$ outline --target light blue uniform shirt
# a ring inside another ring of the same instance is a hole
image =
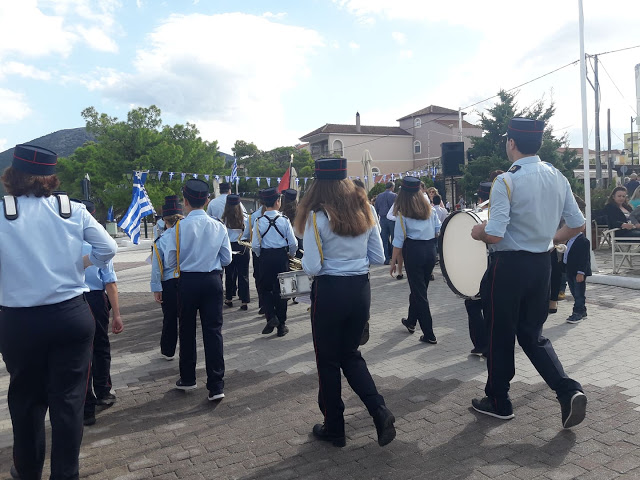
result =
[[[166,281],[174,278],[174,272],[177,266],[176,251],[168,251],[167,247],[169,243],[169,237],[173,236],[175,245],[175,226],[165,230],[161,237],[155,241],[155,247],[152,256],[151,291],[156,292],[163,291],[161,281]],[[162,270],[160,267],[160,260],[162,263]]]
[[[440,231],[441,227],[441,223],[436,211],[432,208],[431,213],[429,218],[425,220],[419,220],[402,216],[402,222],[397,216],[394,231],[394,239],[392,243],[394,247],[402,248],[404,243],[405,237],[402,227],[404,226],[406,233],[406,237],[415,240],[432,240]]]
[[[272,210],[270,211],[265,211],[264,216],[260,216],[255,222],[252,240],[252,250],[259,258],[261,249],[276,249],[288,246],[290,255],[295,255],[297,248],[297,240],[295,236],[290,221],[278,211]],[[274,226],[267,231],[270,222],[265,217],[273,218],[277,216],[276,225],[283,236],[280,235]]]
[[[356,237],[336,235],[331,229],[328,218],[324,212],[318,212],[315,216],[324,259],[322,263],[313,224],[312,215],[310,215],[305,228],[303,239],[305,251],[302,261],[302,265],[305,272],[310,275],[354,276],[368,274],[370,264],[383,264],[385,260],[383,245],[377,225],[372,226],[367,232]]]
[[[252,240],[251,236],[256,220],[263,215],[262,207],[257,210],[251,214],[249,218],[248,223],[249,228],[245,228],[244,232],[241,239],[245,241],[250,241]]]
[[[207,209],[207,214],[212,217],[217,219],[221,219],[226,205],[226,199],[229,193],[225,193],[220,195],[209,202]],[[246,213],[246,209],[242,203],[240,203],[243,213]]]
[[[220,270],[231,262],[232,256],[231,247],[226,229],[221,222],[208,216],[206,212],[200,209],[191,211],[179,224],[180,249],[179,256],[181,272],[210,272],[214,270]],[[167,240],[166,252],[177,256],[176,235],[165,235]]]
[[[577,228],[585,224],[585,219],[578,207],[567,179],[552,165],[541,161],[536,155],[517,160],[508,171],[495,178],[491,191],[490,200],[489,219],[485,228],[487,234],[503,238],[498,243],[489,245],[490,251],[525,251],[533,253],[541,253],[549,251],[553,246],[553,239],[562,217],[569,228]]]
[[[93,264],[104,269],[117,251],[116,243],[105,230],[87,211],[85,205],[71,201],[71,218],[63,219],[59,214],[58,199],[54,196],[46,197],[20,196],[16,199],[19,216],[14,220],[7,220],[0,206],[0,305],[15,308],[55,304],[75,297],[89,290],[85,284],[82,250],[84,240],[93,246],[89,257]]]
[[[105,289],[106,284],[110,283],[114,283],[117,281],[117,277],[115,273],[112,260],[109,260],[105,268],[99,268],[94,265],[87,267],[84,272],[85,274],[85,283],[91,292],[95,290],[100,291]],[[86,242],[83,243],[82,255],[89,255],[92,250],[92,246]]]

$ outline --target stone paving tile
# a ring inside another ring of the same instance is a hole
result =
[[[561,430],[559,405],[519,347],[516,352],[517,373],[511,391],[517,418],[506,423],[472,412],[469,399],[483,394],[486,363],[467,354],[470,349],[463,302],[450,293],[438,271],[428,291],[439,345],[426,347],[398,323],[406,312],[407,282],[390,279],[386,267],[372,268],[371,341],[361,349],[381,391],[397,419],[398,438],[382,450],[375,441],[375,427],[363,406],[344,381],[343,390],[348,445],[343,450],[315,441],[309,433],[314,423],[322,421],[316,405],[317,382],[306,300],[290,308],[290,334],[283,338],[259,335],[264,319],[255,315],[255,303],[247,313],[225,308],[226,399],[216,405],[206,400],[203,368],[198,369],[199,390],[181,393],[171,388],[177,377],[177,362],[166,362],[158,357],[161,312],[148,291],[149,267],[144,261],[149,251],[131,249],[116,257],[125,333],[112,337],[113,362],[112,375],[118,403],[99,414],[97,425],[86,429],[81,455],[82,478],[100,479],[323,478],[357,479],[382,478],[503,479],[554,478],[640,478],[640,380],[638,344],[640,339],[640,316],[633,307],[637,292],[599,285],[587,285],[588,319],[576,326],[563,323],[571,310],[571,301],[560,302],[558,314],[550,316],[545,329],[568,373],[582,382],[589,399],[587,420],[574,431]],[[11,426],[5,400],[0,405],[0,479],[11,463]],[[9,376],[0,372],[0,393],[5,399]],[[202,345],[198,342],[199,366],[204,364]]]

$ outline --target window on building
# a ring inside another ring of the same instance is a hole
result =
[[[421,119],[419,118],[415,118],[414,121],[414,127],[416,128],[420,128],[421,126]]]
[[[421,142],[419,141],[415,141],[414,144],[414,154],[420,154],[421,152]]]
[[[336,155],[343,156],[343,144],[341,140],[334,140],[333,145],[333,154]]]

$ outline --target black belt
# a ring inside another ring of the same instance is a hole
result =
[[[181,277],[204,277],[215,274],[221,275],[223,271],[219,270],[213,270],[209,272],[189,272],[181,271],[180,273]]]

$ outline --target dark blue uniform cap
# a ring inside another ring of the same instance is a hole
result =
[[[165,217],[178,214],[182,214],[183,212],[181,205],[179,204],[177,196],[166,196],[165,199],[165,203],[162,207],[162,216]]]
[[[209,196],[209,185],[205,181],[198,179],[189,179],[183,187],[183,193],[184,197],[191,202],[193,201],[197,204],[203,204]]]
[[[295,201],[297,197],[298,192],[294,189],[287,189],[283,191],[283,192],[285,199],[289,201]]]
[[[280,195],[277,188],[276,187],[273,187],[269,188],[260,190],[259,195],[260,199],[266,201],[272,200],[276,198]]]
[[[234,206],[235,205],[239,205],[240,203],[240,196],[235,194],[229,194],[226,198],[226,204]]]
[[[38,146],[25,144],[20,144],[15,146],[13,156],[12,167],[20,171],[33,175],[40,175],[45,176],[55,174],[55,169],[57,162],[57,154],[50,150]]]
[[[543,121],[517,117],[515,117],[510,120],[506,134],[508,137],[517,140],[524,140],[533,142],[537,141],[541,142],[545,126]]]
[[[324,180],[341,180],[347,178],[347,160],[344,158],[321,158],[315,161],[315,179]]]
[[[165,196],[165,204],[175,203],[179,203],[179,199],[178,195],[171,195],[169,196]]]
[[[486,200],[489,199],[491,189],[492,185],[492,182],[481,182],[479,185],[477,192],[477,195],[482,198]]]
[[[402,189],[410,193],[414,193],[420,191],[420,179],[416,177],[410,176],[403,177]]]

